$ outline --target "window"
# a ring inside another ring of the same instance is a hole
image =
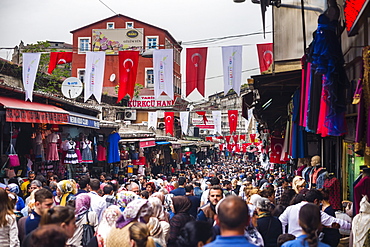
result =
[[[154,87],[154,72],[152,68],[147,68],[146,71],[146,86],[147,88]]]
[[[158,36],[147,36],[146,39],[146,47],[149,49],[158,49],[159,47]]]
[[[82,83],[84,82],[85,70],[86,69],[77,69],[77,75],[78,79],[80,79]]]
[[[87,51],[90,51],[90,44],[91,38],[89,37],[79,37],[78,40],[79,47],[78,52],[79,54],[84,53]]]
[[[134,28],[134,22],[128,22],[124,23],[126,24],[126,29],[130,29]]]
[[[115,29],[115,23],[113,22],[107,22],[107,29]]]

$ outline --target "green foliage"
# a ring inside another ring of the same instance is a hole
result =
[[[46,53],[42,53],[40,59],[39,67],[36,78],[34,89],[40,91],[51,93],[60,93],[62,81],[66,78],[71,76],[71,64],[58,65],[54,70],[52,74],[47,74],[48,66],[50,58],[50,52],[57,52],[57,49],[49,49],[50,45],[47,41],[39,41],[35,44],[29,44],[26,48],[21,51],[24,52],[34,52],[32,53],[41,52],[48,52]]]

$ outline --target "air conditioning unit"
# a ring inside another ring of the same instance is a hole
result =
[[[157,128],[163,130],[165,127],[165,122],[160,122],[159,121],[158,126]]]
[[[200,129],[199,132],[200,135],[208,135],[209,133],[209,131],[204,129]]]
[[[148,121],[142,121],[142,125],[147,126],[148,126]]]
[[[125,112],[124,119],[127,120],[136,120],[136,110],[129,109],[125,110]]]

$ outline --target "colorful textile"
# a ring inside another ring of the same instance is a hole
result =
[[[334,177],[333,178],[329,179],[331,178],[326,179],[324,183],[324,188],[328,188],[330,192],[329,193],[329,201],[333,209],[337,210],[341,210],[341,202],[340,187],[340,183],[338,179]]]
[[[144,199],[137,199],[128,204],[124,211],[122,216],[119,217],[116,223],[116,227],[121,229],[130,223],[134,221],[138,221],[143,222],[143,218],[147,216],[151,216],[153,211],[151,205],[148,200]]]
[[[358,214],[360,211],[360,202],[364,195],[366,195],[369,199],[370,197],[370,176],[364,176],[354,187],[354,205],[356,210],[356,214]]]
[[[76,194],[77,192],[76,182],[75,181],[71,179],[72,180],[63,180],[59,182],[58,181],[57,187],[60,191],[62,195],[61,197],[60,204],[62,206],[66,206],[66,204],[69,198],[71,198],[72,197],[68,197],[72,194]]]

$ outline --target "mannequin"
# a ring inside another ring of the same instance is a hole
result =
[[[59,160],[59,156],[57,148],[57,142],[58,142],[60,138],[58,134],[53,131],[47,137],[48,149],[47,156],[46,160],[49,161],[55,161]]]
[[[316,188],[316,181],[319,174],[322,169],[323,169],[321,165],[321,160],[320,156],[317,155],[312,157],[311,162],[312,169],[310,175],[310,188]]]

